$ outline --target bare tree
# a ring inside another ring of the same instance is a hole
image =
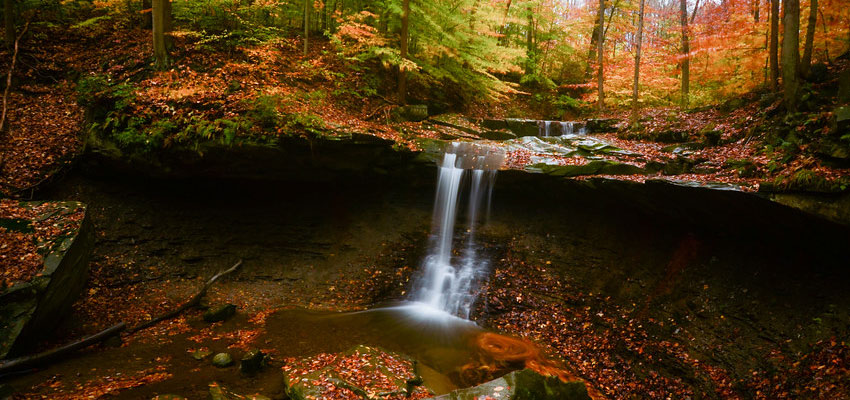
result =
[[[804,51],[800,65],[800,76],[804,77],[808,76],[812,60],[813,44],[817,22],[818,0],[811,0],[810,5],[810,10],[804,46]]]
[[[603,56],[604,44],[604,11],[605,7],[604,0],[599,0],[599,6],[600,10],[599,15],[599,23],[600,27],[598,31],[599,36],[597,42],[598,47],[597,50],[597,59],[598,69],[597,73],[598,87],[598,107],[600,114],[604,109],[604,90],[603,86],[604,82]]]
[[[407,81],[407,73],[405,65],[403,64],[408,56],[409,34],[409,24],[410,4],[410,0],[403,0],[402,7],[401,26],[400,49],[402,64],[399,69],[398,98],[398,102],[402,105],[406,103]]]
[[[304,38],[303,55],[307,56],[308,52],[309,32],[309,25],[310,17],[309,19],[310,12],[311,4],[310,4],[312,0],[304,0],[304,13],[303,18],[304,34]]]
[[[639,83],[640,65],[641,53],[643,34],[644,22],[645,0],[640,0],[638,30],[636,40],[636,48],[634,72],[632,107],[632,113],[635,118],[637,116],[639,108],[638,102],[639,94]]]
[[[5,39],[5,43],[6,47],[10,50],[13,48],[16,37],[15,27],[14,8],[14,0],[4,0],[4,19]]]
[[[780,0],[770,0],[771,9],[770,16],[770,27],[769,50],[769,64],[771,85],[774,91],[778,90],[779,72],[778,50],[779,12],[779,4]]]
[[[687,0],[680,0],[680,11],[681,33],[681,93],[682,97],[681,101],[683,107],[687,107],[689,102],[689,44],[688,23]]]
[[[782,69],[785,103],[789,112],[793,112],[797,111],[799,80],[798,75],[799,53],[799,29],[800,11],[799,0],[784,0],[784,27],[782,51]]]
[[[168,46],[165,35],[169,33],[171,24],[170,7],[169,0],[153,0],[152,5],[153,38],[155,62],[157,68],[164,68],[169,64],[168,55]]]

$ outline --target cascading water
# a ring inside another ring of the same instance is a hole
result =
[[[538,136],[546,137],[553,136],[553,132],[552,125],[554,124],[559,132],[559,136],[566,135],[586,135],[586,129],[584,125],[578,125],[571,121],[552,121],[544,120],[542,121],[538,121],[539,132]]]
[[[475,239],[476,227],[482,218],[489,218],[489,209],[496,173],[504,158],[504,150],[467,142],[456,142],[451,144],[444,154],[439,170],[439,176],[434,209],[433,232],[430,250],[424,262],[424,275],[412,294],[414,300],[435,309],[467,320],[479,283],[487,276],[489,261],[480,257]],[[466,218],[467,228],[462,238],[465,245],[458,256],[454,256],[455,228],[459,200],[465,193],[467,197]]]

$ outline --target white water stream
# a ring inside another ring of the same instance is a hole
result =
[[[578,125],[578,129],[576,129],[576,123],[569,121],[552,121],[547,120],[543,121],[538,121],[539,132],[538,136],[546,137],[553,136],[569,135],[573,134],[584,135],[586,134],[586,129],[584,125]],[[554,130],[553,127],[557,127]]]
[[[429,252],[424,263],[424,275],[412,293],[413,299],[425,306],[461,318],[468,319],[479,285],[489,272],[489,261],[480,256],[475,238],[477,225],[488,218],[493,186],[497,171],[504,158],[504,150],[467,142],[454,142],[446,150],[439,168],[439,175],[434,209],[433,232]],[[465,198],[466,225],[462,234],[456,237],[455,228],[460,202]],[[454,252],[456,242],[462,243],[458,251]]]

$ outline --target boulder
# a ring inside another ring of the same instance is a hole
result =
[[[191,353],[191,356],[195,359],[200,361],[213,354],[213,352],[208,350],[196,350]]]
[[[772,193],[766,193],[772,201],[793,208],[818,216],[839,224],[850,226],[850,193],[827,194],[795,192],[776,192]],[[769,189],[762,190],[760,187],[760,192],[765,193]]]
[[[19,204],[23,207],[39,206],[45,209],[44,215],[37,218],[59,218],[58,224],[67,223],[67,233],[55,238],[51,242],[40,244],[45,249],[43,267],[31,280],[15,282],[8,288],[0,288],[0,359],[20,356],[28,352],[37,341],[46,337],[70,310],[72,304],[83,290],[88,276],[89,261],[94,245],[94,230],[84,205],[77,202],[56,202],[45,208],[43,202],[27,202]],[[84,213],[82,220],[76,223],[70,219],[80,212]]]
[[[266,354],[261,351],[255,349],[245,354],[240,361],[240,372],[247,374],[253,374],[258,372],[262,369],[265,364]]]
[[[517,119],[507,119],[505,120],[508,130],[512,131],[517,137],[530,136],[538,136],[540,132],[540,129],[536,120]]]
[[[506,120],[500,119],[484,119],[480,120],[472,120],[471,122],[475,123],[480,125],[486,129],[493,130],[505,130],[509,129],[508,125]]]
[[[828,140],[824,139],[817,148],[818,153],[835,161],[846,162],[850,161],[850,143],[838,140]]]
[[[508,130],[487,130],[482,132],[481,133],[481,137],[485,139],[492,140],[508,140],[517,138],[516,134]]]
[[[842,106],[836,108],[833,112],[833,119],[834,117],[832,133],[837,136],[841,136],[845,135],[850,134],[850,106]]]
[[[383,399],[413,397],[418,399],[431,392],[422,386],[423,380],[416,372],[415,362],[404,355],[383,350],[375,347],[360,345],[341,353],[335,354],[321,354],[311,357],[289,362],[283,367],[284,382],[287,396],[293,400],[302,400],[324,398],[330,393],[334,393],[338,398],[361,399]]]
[[[402,119],[409,121],[416,122],[420,122],[427,119],[429,116],[428,109],[427,105],[407,105],[397,108],[395,111],[396,115]]]
[[[235,315],[236,311],[236,306],[232,304],[226,304],[221,306],[207,310],[203,315],[204,321],[211,323],[217,322],[224,321]]]
[[[542,400],[547,399],[570,400],[590,400],[585,383],[578,380],[563,382],[556,377],[546,377],[530,370],[526,369],[512,372],[502,377],[471,388],[457,390],[434,398],[440,400],[469,400],[488,399],[511,400]]]
[[[843,103],[845,104],[850,103],[850,69],[846,69],[840,73],[839,78],[838,99],[839,103]]]
[[[715,146],[719,144],[722,137],[722,131],[717,129],[714,124],[709,124],[702,129],[699,134],[700,139],[702,144],[706,146]]]
[[[670,129],[672,130],[663,131],[655,135],[655,141],[663,143],[681,143],[689,141],[689,132],[682,130],[674,130]]]
[[[212,364],[217,367],[222,368],[227,367],[233,364],[233,360],[230,354],[226,353],[219,353],[214,356],[212,360]]]
[[[599,118],[597,119],[588,119],[585,126],[588,133],[602,133],[611,132],[616,130],[616,126],[619,121],[615,119],[607,118]]]

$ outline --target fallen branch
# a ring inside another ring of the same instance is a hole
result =
[[[13,372],[33,367],[63,356],[77,350],[105,340],[119,333],[126,328],[126,324],[122,322],[95,334],[84,338],[59,348],[50,350],[31,356],[22,357],[6,361],[0,362],[0,376]]]
[[[382,105],[377,108],[371,113],[364,118],[364,120],[370,120],[375,117],[380,113],[384,112],[388,112],[393,109],[398,107],[397,105],[393,104],[384,104],[386,105]]]
[[[242,264],[241,258],[237,263],[227,270],[221,271],[208,280],[206,283],[198,293],[188,301],[176,309],[161,315],[149,321],[143,323],[128,330],[130,334],[147,328],[165,320],[171,319],[177,316],[192,307],[198,306],[209,288],[221,277],[237,270]]]
[[[19,42],[27,31],[30,22],[26,22],[24,28],[15,40],[13,53],[11,61],[11,65],[8,74],[7,73],[6,86],[4,92],[2,104],[2,115],[0,115],[0,133],[2,133],[6,127],[5,123],[7,114],[7,109],[8,97],[12,82],[12,78],[17,58],[19,47]]]

